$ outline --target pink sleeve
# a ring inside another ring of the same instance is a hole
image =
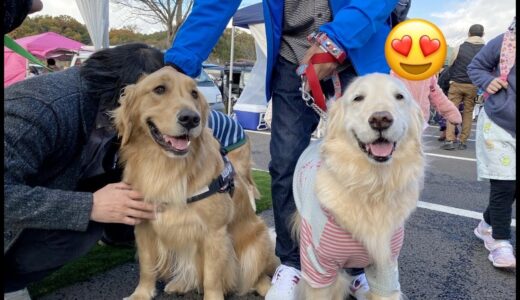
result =
[[[437,83],[435,77],[431,77],[430,82],[430,90],[429,97],[431,105],[447,120],[451,123],[458,124],[462,123],[462,118],[460,113],[458,109],[447,97]]]

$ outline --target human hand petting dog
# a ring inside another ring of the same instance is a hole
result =
[[[495,77],[490,83],[486,89],[486,92],[490,94],[494,94],[497,92],[502,88],[507,88],[508,86],[508,85],[507,81],[505,81],[498,77]]]
[[[97,222],[106,223],[120,223],[130,225],[135,225],[140,223],[144,220],[152,220],[156,218],[154,212],[156,209],[155,205],[143,201],[143,195],[137,191],[133,190],[131,186],[120,181],[119,183],[109,184],[93,193],[93,206],[90,219]]]

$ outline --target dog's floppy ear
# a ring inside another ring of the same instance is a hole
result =
[[[127,85],[124,89],[119,100],[119,107],[113,111],[112,115],[114,119],[114,123],[120,137],[122,138],[121,144],[122,146],[127,144],[131,135],[133,127],[132,120],[132,109],[131,109],[134,104],[135,100],[136,89],[135,85]]]
[[[341,131],[344,127],[344,121],[343,123],[345,111],[345,105],[343,96],[333,103],[330,108],[329,114],[329,118],[327,122],[327,126],[326,131],[330,136],[337,136]]]

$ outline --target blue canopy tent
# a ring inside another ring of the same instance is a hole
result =
[[[234,32],[235,26],[249,29],[255,40],[256,61],[247,80],[244,88],[233,109],[238,121],[244,128],[256,130],[262,129],[266,126],[263,120],[267,105],[267,100],[265,96],[265,84],[266,62],[266,39],[263,9],[262,3],[258,3],[240,9],[235,14],[233,18],[231,49],[230,69],[232,70],[233,66]],[[231,108],[228,106],[228,113],[231,113]],[[228,93],[231,94],[231,88]]]
[[[263,6],[261,2],[256,4],[251,5],[238,10],[234,15],[232,24],[235,26],[245,28],[249,28],[249,25],[252,24],[264,23]]]

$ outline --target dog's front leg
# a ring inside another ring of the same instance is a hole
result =
[[[330,300],[344,300],[346,295],[347,281],[342,275],[338,274],[335,281],[330,285],[326,287],[320,288],[314,288],[304,279],[300,280],[299,284],[297,287],[298,299],[311,300],[317,299]]]
[[[215,231],[210,231],[208,235],[204,237],[203,246],[204,253],[203,270],[203,278],[204,300],[223,300],[225,293],[236,286],[238,270],[236,257],[231,240],[227,232],[226,226],[224,226]]]
[[[152,229],[150,224],[146,222],[135,226],[135,234],[138,252],[140,272],[139,282],[133,294],[125,299],[132,300],[150,300],[155,296],[156,292],[155,287],[157,275],[155,271],[158,255],[157,243],[156,241],[157,237]]]
[[[373,264],[365,268],[365,273],[370,290],[367,296],[367,300],[405,300],[406,298],[400,291],[399,276],[397,260],[393,260],[387,263],[377,265]]]
[[[367,298],[369,300],[407,300],[407,299],[404,295],[399,292],[395,292],[389,296],[381,296],[374,293],[368,293]]]

